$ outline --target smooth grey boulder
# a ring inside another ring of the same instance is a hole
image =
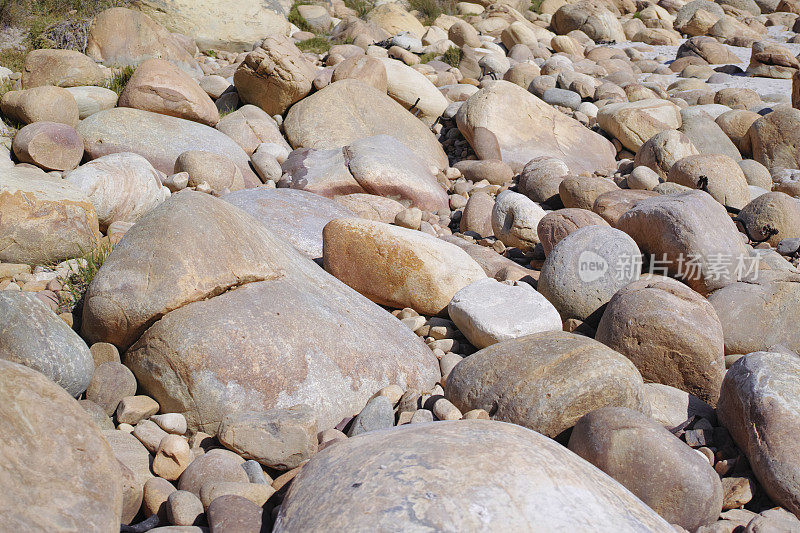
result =
[[[347,531],[554,531],[647,532],[668,533],[674,531],[671,526],[618,483],[553,441],[523,427],[487,420],[464,420],[414,424],[366,434],[340,442],[320,452],[305,465],[294,480],[283,502],[275,524],[275,532],[328,530]],[[502,454],[502,461],[493,453],[490,449]]]
[[[34,293],[5,291],[0,291],[0,358],[29,367],[43,374],[66,390],[71,396],[77,396],[86,390],[91,380],[95,367],[94,360],[86,343]]]

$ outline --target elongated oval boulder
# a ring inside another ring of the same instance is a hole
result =
[[[519,424],[553,438],[573,426],[581,416],[595,409],[607,406],[627,407],[636,410],[649,410],[643,390],[642,378],[635,366],[625,357],[602,344],[589,338],[560,331],[548,331],[496,343],[467,357],[457,364],[448,376],[444,395],[463,412],[480,408],[486,410],[493,419]]]
[[[726,355],[733,354],[745,354],[758,351],[766,351],[779,344],[793,351],[800,351],[800,330],[794,326],[800,319],[800,275],[787,272],[759,270],[754,279],[731,284],[710,294],[708,298],[715,309],[722,325],[724,337]]]
[[[615,170],[615,151],[612,144],[601,136],[589,130],[577,121],[564,115],[523,88],[513,83],[505,81],[497,81],[489,84],[470,97],[460,108],[456,116],[457,125],[480,159],[499,159],[510,165],[515,172],[519,172],[529,161],[537,157],[548,156],[557,158],[564,162],[572,173],[590,172],[609,173]]]
[[[606,407],[591,412],[580,419],[571,433],[568,448],[618,481],[670,523],[692,531],[716,521],[722,509],[723,489],[719,477],[706,458],[698,454],[658,423],[638,412],[618,407]]]
[[[86,411],[60,387],[38,372],[12,362],[0,360],[0,398],[0,432],[3,436],[3,445],[0,449],[0,481],[2,485],[3,529],[11,531],[94,531],[111,533],[119,530],[122,512],[123,492],[119,466],[110,448]],[[59,420],[54,428],[54,415]]]
[[[142,216],[170,196],[169,190],[162,185],[161,177],[164,175],[158,171],[143,157],[137,154],[122,152],[101,157],[87,163],[64,175],[64,179],[83,191],[89,198],[97,213],[101,229],[105,230],[111,224],[118,221],[135,222]]]
[[[293,148],[333,149],[348,145],[358,139],[379,135],[388,135],[394,137],[415,153],[430,167],[441,169],[447,168],[448,161],[441,145],[427,126],[390,97],[369,85],[355,79],[345,79],[333,83],[297,103],[290,108],[284,123],[284,131]]]
[[[55,264],[67,259],[80,256],[94,247],[99,239],[99,226],[96,213],[88,197],[71,184],[46,176],[13,168],[0,172],[0,261],[29,264]]]
[[[182,153],[193,150],[213,152],[227,157],[235,162],[242,172],[246,182],[253,186],[260,184],[260,181],[250,168],[248,156],[236,142],[216,129],[196,122],[143,110],[121,107],[98,112],[82,121],[77,129],[84,139],[86,154],[90,160],[109,154],[123,152],[133,152],[145,157],[156,169],[168,175],[173,173],[175,162]]]
[[[608,226],[608,223],[601,217],[595,213],[586,209],[574,208],[564,208],[547,213],[539,222],[537,229],[537,234],[544,250],[545,254],[549,255],[555,245],[571,233],[582,227],[591,225]]]
[[[682,121],[679,107],[672,102],[662,99],[652,98],[629,102],[613,103],[605,106],[600,110],[597,117],[600,127],[620,141],[624,147],[636,153],[648,139],[664,130],[676,129],[681,126]]]
[[[322,258],[323,250],[323,229],[328,222],[338,218],[357,217],[354,213],[334,200],[304,190],[286,189],[254,188],[233,192],[221,198],[245,211],[258,220],[276,236],[290,243],[302,254],[312,259]]]
[[[685,157],[674,164],[667,175],[667,181],[697,189],[703,188],[716,200],[723,205],[737,209],[741,209],[750,202],[750,194],[744,173],[734,159],[722,154],[699,154]]]
[[[619,290],[609,302],[597,329],[596,339],[629,358],[637,367],[645,380],[672,386],[693,394],[715,406],[725,371],[723,330],[713,306],[703,297],[677,280],[660,276],[646,276]]]
[[[549,530],[628,532],[647,531],[669,533],[672,527],[615,481],[556,443],[532,431],[514,425],[482,420],[463,420],[407,425],[387,430],[371,432],[336,444],[315,455],[302,469],[289,489],[275,524],[275,532],[325,530],[401,530],[476,531],[496,529],[506,531]],[[485,452],[489,450],[503,450],[503,461]]]
[[[644,199],[620,218],[616,227],[627,233],[635,240],[642,252],[651,254],[657,262],[651,272],[676,277],[683,280],[694,290],[703,295],[743,278],[752,261],[736,228],[724,207],[706,193],[699,190]]]
[[[445,309],[455,293],[472,282],[487,277],[482,268],[464,251],[453,245],[421,232],[379,222],[362,219],[337,219],[327,224],[323,231],[323,262],[326,270],[357,291],[377,303],[398,308],[411,307],[421,314],[436,315]]]
[[[773,111],[753,122],[748,131],[743,142],[751,147],[752,158],[766,167],[774,173],[782,169],[794,169],[800,167],[800,157],[796,148],[800,131],[800,110],[788,107]]]
[[[418,118],[427,124],[432,125],[434,121],[440,117],[448,105],[448,101],[435,85],[424,75],[420,72],[395,59],[385,58],[381,59],[387,75],[387,94],[404,107],[418,113]]]
[[[729,369],[723,382],[717,413],[720,420],[741,450],[745,453],[758,480],[771,499],[800,517],[800,443],[796,437],[800,432],[800,408],[797,391],[800,386],[800,361],[797,356],[780,353],[756,352],[741,358]]]
[[[65,124],[50,122],[40,121],[28,125],[20,129],[14,137],[12,145],[12,149],[20,162],[34,164],[45,170],[69,171],[77,167],[83,157],[84,147],[83,141],[74,128]]]
[[[94,369],[94,361],[88,347],[79,336],[44,303],[32,293],[22,292],[0,291],[0,358],[24,365],[40,372],[62,387],[73,397],[83,393],[89,385]]]

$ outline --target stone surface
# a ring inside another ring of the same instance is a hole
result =
[[[323,232],[323,261],[326,270],[351,287],[377,303],[398,308],[410,307],[423,314],[434,315],[444,310],[455,293],[469,283],[485,277],[483,269],[463,251],[452,245],[421,232],[377,222],[360,219],[337,219],[327,224]]]
[[[122,512],[122,483],[119,466],[110,449],[89,416],[69,394],[38,372],[8,361],[0,360],[0,394],[5,400],[0,405],[0,430],[4,434],[0,465],[0,480],[4,488],[4,526],[19,531],[93,530],[110,532],[118,530]],[[58,426],[53,423],[54,413],[58,415]]]
[[[23,124],[29,124],[41,121],[61,123],[73,127],[77,126],[79,118],[78,105],[70,92],[63,88],[51,86],[42,86],[24,90],[14,90],[6,92],[0,99],[0,110],[5,116]]]
[[[591,412],[580,419],[573,430],[569,440],[569,449],[588,461],[618,481],[671,524],[676,524],[690,531],[715,522],[723,507],[723,489],[718,476],[705,458],[700,456],[660,425],[639,412],[617,407],[606,407]]]
[[[559,311],[563,319],[571,318],[599,320],[602,308],[615,293],[639,277],[641,266],[640,252],[634,240],[621,231],[610,227],[590,225],[578,229],[568,235],[555,246],[545,260],[537,288]]]
[[[220,119],[216,126],[217,129],[235,141],[250,157],[262,143],[274,143],[285,149],[287,153],[292,149],[284,138],[275,120],[259,107],[252,105],[245,105]]]
[[[800,511],[800,487],[798,483],[798,471],[800,448],[795,437],[800,423],[795,391],[799,385],[800,365],[796,356],[780,353],[756,352],[742,358],[730,368],[723,383],[717,412],[721,422],[727,428],[737,445],[744,451],[759,482],[772,500],[797,515]]]
[[[421,120],[425,123],[431,125],[442,115],[449,102],[431,81],[420,72],[395,59],[386,58],[381,60],[387,73],[387,94],[404,107],[412,111]]]
[[[222,420],[218,433],[218,438],[222,444],[246,459],[253,459],[268,467],[280,470],[289,470],[297,467],[304,461],[310,458],[317,450],[317,429],[316,418],[312,409],[304,404],[292,407],[261,412],[239,412],[228,415]]]
[[[81,338],[42,301],[29,293],[0,291],[0,359],[24,365],[40,372],[60,386],[73,396],[77,396],[88,388],[94,369],[94,361],[88,348]]]
[[[646,276],[619,290],[609,302],[597,329],[596,339],[629,358],[637,367],[645,380],[672,386],[690,393],[712,404],[716,404],[725,370],[723,330],[713,306],[703,297],[676,280],[660,276]]]
[[[262,517],[263,509],[258,505],[240,496],[232,495],[224,495],[216,498],[208,507],[207,515],[210,528],[216,533],[234,533],[248,531],[262,531]]]
[[[470,97],[461,107],[456,116],[456,121],[459,129],[475,151],[479,159],[500,159],[518,171],[532,159],[542,156],[553,156],[562,160],[574,174],[584,171],[606,173],[615,168],[613,146],[605,139],[583,127],[580,123],[562,114],[519,86],[507,81],[497,81],[488,85]]]
[[[667,181],[697,189],[702,188],[721,204],[737,209],[743,208],[750,200],[748,185],[743,172],[736,162],[728,156],[720,154],[699,154],[686,157],[678,161],[671,167],[667,177]]]
[[[668,129],[659,132],[647,139],[636,153],[634,162],[638,166],[644,166],[650,168],[662,179],[666,179],[670,169],[677,161],[691,155],[699,154],[698,150],[685,134],[675,129]]]
[[[774,111],[753,122],[748,131],[746,143],[751,147],[753,159],[766,167],[773,173],[786,168],[797,168],[800,164],[800,156],[795,148],[798,142],[798,134],[800,134],[800,110],[786,107]]]
[[[72,170],[80,163],[84,150],[83,141],[74,128],[65,124],[50,122],[40,121],[28,125],[20,129],[14,137],[12,148],[20,163],[31,163],[47,171],[53,170],[62,171]]]
[[[42,86],[49,86],[67,87],[101,85],[107,80],[106,71],[87,56],[75,50],[47,49],[31,50],[26,56],[22,71],[22,86],[26,89]]]
[[[345,79],[331,84],[294,105],[287,114],[284,125],[287,138],[294,148],[334,149],[351,144],[354,140],[377,135],[391,135],[419,156],[428,166],[443,169],[447,164],[447,159],[441,146],[427,127],[395,101],[359,80]]]
[[[334,528],[342,530],[431,528],[441,530],[476,530],[496,527],[506,530],[524,530],[535,524],[544,529],[565,528],[578,531],[588,523],[601,523],[616,531],[638,531],[671,532],[671,527],[619,484],[552,441],[522,427],[485,420],[471,420],[417,424],[371,433],[336,444],[314,457],[295,478],[278,515],[274,531],[278,532]],[[504,450],[505,458],[502,462],[487,459],[486,448]]]
[[[219,448],[214,448],[192,461],[179,479],[177,487],[180,491],[187,491],[198,497],[204,484],[218,482],[229,482],[248,483],[248,477],[242,466],[245,460],[233,452]]]
[[[645,99],[634,102],[613,103],[603,107],[599,112],[597,117],[599,126],[620,141],[624,147],[636,153],[646,141],[659,132],[680,127],[682,122],[679,109],[676,105],[668,101],[660,99]]]
[[[713,408],[695,396],[676,388],[656,383],[645,383],[644,390],[651,409],[651,418],[671,430],[695,416],[700,416],[712,420],[715,416]]]
[[[113,415],[122,399],[135,394],[137,386],[133,373],[126,367],[118,362],[106,362],[96,367],[86,391],[86,398],[101,407],[107,416]]]
[[[486,410],[493,419],[522,425],[550,437],[554,437],[573,426],[582,415],[606,405],[648,411],[641,376],[632,363],[622,355],[591,339],[574,334],[558,331],[549,331],[497,343],[475,353],[462,360],[448,375],[444,396],[463,412],[478,408]]]
[[[746,233],[752,240],[760,242],[764,241],[775,247],[781,240],[800,237],[800,205],[797,200],[781,192],[769,192],[759,196],[749,203],[739,212],[738,219]]]
[[[502,284],[495,280],[487,278],[473,282],[455,293],[448,306],[448,314],[458,328],[476,348],[480,349],[501,341],[544,331],[557,331],[562,329],[562,320],[554,306],[528,284],[524,283],[515,286]]]
[[[525,251],[531,251],[539,241],[537,230],[540,221],[546,214],[542,207],[523,195],[512,191],[504,191],[496,196],[491,216],[491,222],[494,235],[508,247],[515,247]]]
[[[100,111],[112,108],[117,105],[118,97],[117,93],[104,87],[88,86],[66,88],[74,98],[79,110],[79,119],[84,119],[91,115]]]
[[[183,172],[188,173],[188,187],[197,187],[205,183],[213,192],[236,191],[244,188],[245,184],[244,178],[238,166],[228,157],[212,152],[197,150],[193,150],[182,153],[176,160],[174,170],[175,174]]]

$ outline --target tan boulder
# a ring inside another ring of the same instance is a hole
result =
[[[797,200],[782,192],[768,192],[757,197],[742,208],[738,215],[738,221],[751,240],[761,242],[765,241],[774,247],[783,239],[800,237],[800,204]]]
[[[166,60],[160,59],[148,59],[137,67],[119,98],[118,106],[138,109],[195,121],[214,127],[219,121],[219,112],[214,102],[198,84],[187,74]]]
[[[657,192],[646,190],[617,189],[602,194],[597,197],[592,207],[592,211],[600,216],[610,225],[615,227],[620,217],[630,209],[646,198],[650,198],[658,195]]]
[[[214,191],[219,192],[227,190],[231,192],[245,188],[245,183],[240,169],[233,161],[226,157],[216,153],[197,150],[184,152],[176,159],[174,173],[188,172],[188,185],[195,188],[204,182]]]
[[[774,42],[758,41],[753,43],[751,49],[750,62],[746,71],[748,75],[772,78],[785,79],[792,79],[794,74],[800,67],[800,62],[786,47]]]
[[[747,133],[751,125],[762,116],[752,111],[738,109],[724,112],[715,119],[716,123],[734,144],[741,154],[746,157],[751,155],[751,149]]]
[[[92,59],[81,53],[73,50],[39,49],[30,51],[26,56],[22,71],[22,85],[24,89],[47,85],[66,87],[102,85],[108,77],[107,71],[95,63]]]
[[[406,31],[421,39],[425,31],[424,27],[414,16],[409,13],[398,3],[390,2],[374,8],[367,14],[366,21],[374,23],[380,28],[393,35]]]
[[[595,41],[615,41],[619,42],[626,41],[625,33],[620,22],[612,11],[608,9],[609,4],[594,0],[581,0],[574,3],[564,5],[553,14],[552,25],[557,34],[566,34],[573,30],[581,30],[591,39]]]
[[[547,255],[551,252],[554,246],[565,237],[579,228],[590,225],[594,225],[607,226],[608,224],[604,219],[595,213],[586,209],[576,208],[566,208],[553,211],[548,213],[541,219],[537,228],[537,233],[545,253]]]
[[[379,91],[383,92],[387,92],[387,72],[386,68],[381,60],[365,55],[348,58],[335,66],[331,80],[332,83],[344,79],[356,79],[370,85]]]
[[[664,130],[680,128],[682,122],[679,107],[670,101],[659,99],[645,99],[632,102],[611,103],[605,106],[598,112],[597,120],[601,128],[616,138],[628,149],[636,153],[646,141],[656,134]]]
[[[456,292],[473,281],[486,277],[482,268],[461,249],[421,232],[377,222],[360,219],[338,219],[327,224],[323,231],[323,262],[326,270],[357,291],[377,303],[397,308],[411,307],[422,314],[435,315],[443,311]]]
[[[256,105],[272,116],[283,114],[293,104],[307,95],[312,89],[312,84],[316,73],[312,64],[306,60],[301,51],[287,38],[270,36],[263,40],[259,48],[248,54],[234,75],[234,84],[243,102]]]
[[[667,181],[697,189],[702,189],[709,193],[713,198],[722,204],[737,209],[741,209],[751,200],[747,182],[743,172],[736,161],[727,156],[720,154],[699,154],[685,157],[674,164],[667,175]]]
[[[386,58],[381,60],[387,73],[387,87],[388,95],[407,109],[411,111],[426,124],[431,125],[443,114],[449,102],[434,84],[422,73],[394,59]]]
[[[19,91],[10,91],[4,94],[0,100],[0,111],[7,117],[24,124],[29,124],[40,121],[63,123],[69,126],[76,127],[78,123],[79,112],[77,104],[71,93],[63,88],[52,86],[43,86]]]
[[[666,179],[670,169],[677,161],[691,155],[699,154],[698,150],[684,133],[674,129],[669,129],[657,133],[645,141],[637,152],[634,160],[635,166],[644,166],[650,168],[662,179]]]
[[[558,187],[559,195],[564,207],[591,210],[597,198],[604,193],[620,189],[612,180],[597,177],[577,176],[568,176],[560,182]]]
[[[671,386],[688,392],[706,401],[712,406],[716,404],[725,370],[723,329],[713,306],[702,296],[678,281],[660,276],[647,276],[623,288],[611,298],[597,328],[596,340],[623,354],[636,365],[644,380]]]
[[[74,128],[65,124],[50,122],[39,121],[21,128],[14,137],[12,148],[19,162],[34,164],[45,170],[53,170],[62,171],[71,170],[78,166],[83,156],[84,148],[83,140]]]
[[[800,142],[800,109],[784,107],[776,110],[754,121],[747,132],[747,139],[742,141],[749,144],[752,152],[752,158],[766,167],[772,172],[782,169],[794,169],[800,167],[800,153],[796,148]]]
[[[282,134],[275,120],[259,107],[252,105],[245,105],[220,119],[215,128],[232,139],[251,157],[261,143],[273,143],[285,148],[288,153],[291,148]]]

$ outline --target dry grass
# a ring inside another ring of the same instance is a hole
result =
[[[58,279],[63,286],[58,298],[59,312],[70,312],[82,305],[84,296],[92,280],[114,247],[109,241],[104,242],[88,252],[82,254],[66,277]]]
[[[115,69],[111,78],[106,82],[105,87],[114,91],[120,96],[135,70],[133,66],[128,65],[117,69]]]
[[[410,9],[418,11],[422,19],[423,24],[428,26],[432,25],[435,20],[439,15],[444,14],[453,15],[455,12],[455,0],[409,0]]]
[[[317,37],[298,42],[297,46],[301,51],[314,53],[317,54],[325,54],[331,47],[331,43],[328,38],[321,36],[315,36]]]

